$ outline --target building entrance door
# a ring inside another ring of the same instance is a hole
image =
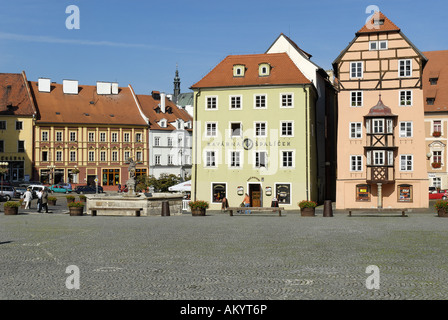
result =
[[[261,196],[261,185],[259,184],[249,184],[249,194],[251,201],[251,206],[254,207],[261,207],[262,201]]]

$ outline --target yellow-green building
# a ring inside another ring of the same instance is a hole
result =
[[[32,177],[34,140],[33,131],[34,120],[36,116],[36,110],[30,94],[25,72],[20,74],[0,73],[0,162],[4,163],[8,169],[7,173],[3,176],[3,181],[17,182],[20,181],[28,181]]]
[[[232,55],[227,57],[202,79],[191,87],[194,92],[194,118],[192,188],[192,200],[203,200],[208,201],[212,210],[220,209],[224,196],[232,207],[240,205],[246,193],[251,197],[251,206],[271,206],[272,197],[277,196],[281,206],[288,210],[299,210],[298,203],[302,200],[318,200],[316,125],[316,104],[318,93],[312,81],[307,78],[286,52],[246,55]]]

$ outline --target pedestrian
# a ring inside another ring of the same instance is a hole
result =
[[[37,194],[36,192],[37,196],[37,212],[39,212],[40,214],[42,207],[42,193],[43,195],[42,189],[38,189]]]
[[[118,193],[122,192],[121,191],[121,184],[118,184]]]
[[[30,188],[27,188],[26,192],[24,194],[25,209],[31,209],[32,194]]]
[[[278,196],[279,195],[275,196],[274,195],[274,199],[273,197],[271,204],[271,207],[279,207]]]
[[[48,193],[46,189],[44,188],[43,188],[41,200],[41,209],[44,209],[45,207],[45,213],[48,213]]]
[[[245,207],[250,207],[250,198],[248,194],[246,192],[245,195],[243,202]],[[251,214],[251,211],[249,210],[245,210],[245,214],[249,214],[247,213]]]
[[[229,206],[228,201],[226,197],[225,196],[222,200],[222,206],[221,210],[226,210]]]

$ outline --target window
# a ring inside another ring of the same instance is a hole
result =
[[[135,141],[138,142],[142,142],[142,134],[140,133],[136,133],[135,137]]]
[[[287,168],[293,167],[293,151],[282,151],[282,167]]]
[[[71,133],[70,131],[70,141],[72,142],[76,142],[77,138],[76,140],[76,132],[72,131]]]
[[[435,101],[435,98],[428,98],[426,99],[427,105],[434,105]]]
[[[139,151],[137,152],[136,153],[136,161],[141,161],[143,160],[142,153],[143,152]]]
[[[256,95],[255,98],[255,108],[261,109],[266,108],[266,95]]]
[[[281,94],[281,107],[284,108],[292,108],[293,106],[293,95],[291,94]]]
[[[117,142],[118,140],[118,133],[114,132],[112,133],[111,134],[111,141],[113,142]]]
[[[293,122],[291,121],[282,121],[281,124],[281,136],[284,137],[292,137],[293,135]]]
[[[206,100],[206,109],[213,110],[213,109],[217,109],[217,97],[207,97]]]
[[[279,204],[287,205],[291,204],[291,184],[289,183],[276,183],[275,186],[275,194],[277,197]]]
[[[48,141],[48,131],[42,131],[42,133],[41,137],[42,141]]]
[[[206,136],[209,137],[213,137],[217,136],[217,123],[206,123]]]
[[[16,151],[20,153],[25,152],[25,141],[21,140],[18,140],[18,151]]]
[[[433,163],[442,163],[442,151],[433,151]]]
[[[48,151],[42,151],[41,156],[41,161],[45,162],[48,161]]]
[[[102,185],[105,186],[112,186],[120,184],[120,169],[103,169],[102,172]]]
[[[4,149],[4,140],[0,140],[0,152],[5,152]]]
[[[434,120],[433,123],[433,132],[440,132],[441,134],[442,129],[442,125],[441,120]]]
[[[401,155],[400,158],[400,170],[403,171],[413,171],[413,155]]]
[[[266,122],[256,122],[255,125],[255,136],[264,137],[267,135],[267,126]]]
[[[373,151],[373,164],[376,166],[384,166],[385,164],[385,152],[383,151]]]
[[[370,186],[368,185],[357,185],[356,188],[356,201],[363,202],[370,202],[371,197]]]
[[[404,184],[405,185],[398,185],[398,201],[403,202],[412,202],[413,197],[412,196],[412,185],[408,185]]]
[[[351,94],[351,106],[354,107],[362,107],[363,105],[363,92],[361,91],[352,91]]]
[[[112,151],[112,160],[113,162],[117,162],[118,160],[118,152],[116,151]]]
[[[378,50],[378,41],[370,41],[369,44],[369,50],[371,51]]]
[[[256,151],[255,154],[255,167],[259,168],[263,167],[267,167],[267,152],[265,151]]]
[[[160,146],[160,137],[154,137],[154,146]]]
[[[62,151],[56,151],[56,161],[61,162],[62,160]]]
[[[350,65],[350,72],[351,78],[362,78],[363,76],[363,63],[361,62],[351,62]]]
[[[124,154],[124,161],[128,161],[130,157],[130,151],[125,151]]]
[[[104,132],[100,132],[100,142],[106,142],[106,133]]]
[[[384,119],[374,119],[373,122],[373,133],[375,134],[379,134],[384,133]]]
[[[61,142],[62,141],[63,133],[61,131],[57,131],[56,134],[56,140],[57,142]]]
[[[6,122],[7,121],[2,120],[0,122],[0,130],[6,130],[6,125],[7,127]]]
[[[172,147],[173,145],[173,138],[172,137],[168,137],[167,139],[167,143],[169,147]]]
[[[269,76],[270,72],[270,65],[266,63],[263,63],[259,65],[259,76]]]
[[[362,123],[360,122],[353,122],[355,123],[350,123],[350,138],[355,139],[363,138],[362,137]]]
[[[387,40],[384,40],[380,41],[370,41],[369,43],[369,47],[370,51],[380,50],[384,50],[388,49],[388,42]]]
[[[408,77],[412,76],[412,61],[409,59],[405,59],[407,60],[399,60],[399,77]]]
[[[240,168],[241,166],[241,152],[239,151],[231,151],[230,154],[230,167],[236,168]]]
[[[155,155],[155,165],[161,165],[161,155]]]
[[[224,183],[212,183],[212,202],[215,203],[221,203],[223,198],[226,198],[226,184]]]
[[[100,151],[100,160],[101,162],[105,162],[106,160],[106,151]]]
[[[76,151],[70,151],[70,161],[72,162],[76,162]]]
[[[233,68],[233,76],[236,77],[243,77],[245,72],[245,66],[243,65],[234,65]]]
[[[406,138],[414,136],[413,135],[413,129],[412,122],[408,121],[409,122],[400,122],[400,129],[399,136],[402,137]]]
[[[91,142],[95,142],[95,133],[93,132],[89,132],[88,135],[88,141]]]
[[[430,81],[430,85],[437,85],[438,81],[438,78],[430,78],[429,81]]]
[[[126,142],[130,142],[130,133],[124,133],[123,137],[124,137],[123,141]]]
[[[16,130],[23,130],[23,122],[21,121],[16,121]]]
[[[91,162],[95,161],[95,152],[93,151],[89,151],[88,154],[88,161]]]
[[[412,91],[410,90],[403,90],[405,91],[400,91],[400,103],[399,101],[400,106],[412,106]]]
[[[432,178],[432,185],[433,187],[441,189],[442,185],[441,181],[441,177],[436,177]]]
[[[230,123],[231,137],[241,137],[242,135],[242,127],[241,123],[237,122],[233,122],[235,123]]]
[[[173,155],[168,155],[168,165],[173,165]]]
[[[382,40],[384,41],[379,41],[379,50],[387,50],[388,48],[388,41],[386,40]]]
[[[352,171],[357,172],[362,171],[362,156],[360,155],[354,155],[350,156],[350,171]]]
[[[242,96],[230,96],[230,109],[235,110],[240,109],[242,108],[241,97]]]
[[[215,151],[206,151],[206,167],[215,167],[216,165]]]

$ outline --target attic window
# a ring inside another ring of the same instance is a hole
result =
[[[56,115],[60,115],[60,112],[56,112],[55,111]]]
[[[438,78],[430,78],[429,80],[431,85],[437,85],[438,81]]]
[[[436,98],[429,98],[425,99],[427,100],[427,105],[434,105],[435,99]]]
[[[271,69],[269,64],[267,63],[262,63],[260,64],[259,65],[259,76],[269,76],[270,74],[270,69]]]
[[[163,128],[164,128],[168,125],[167,124],[166,120],[162,120],[159,122],[159,126]]]
[[[114,114],[110,114],[110,117],[114,117]]]
[[[233,68],[233,76],[236,77],[244,77],[245,73],[245,66],[243,65],[234,65]]]
[[[85,116],[89,116],[89,114],[88,113],[84,113]]]
[[[374,20],[374,25],[384,25],[385,20],[383,19],[378,19]]]

